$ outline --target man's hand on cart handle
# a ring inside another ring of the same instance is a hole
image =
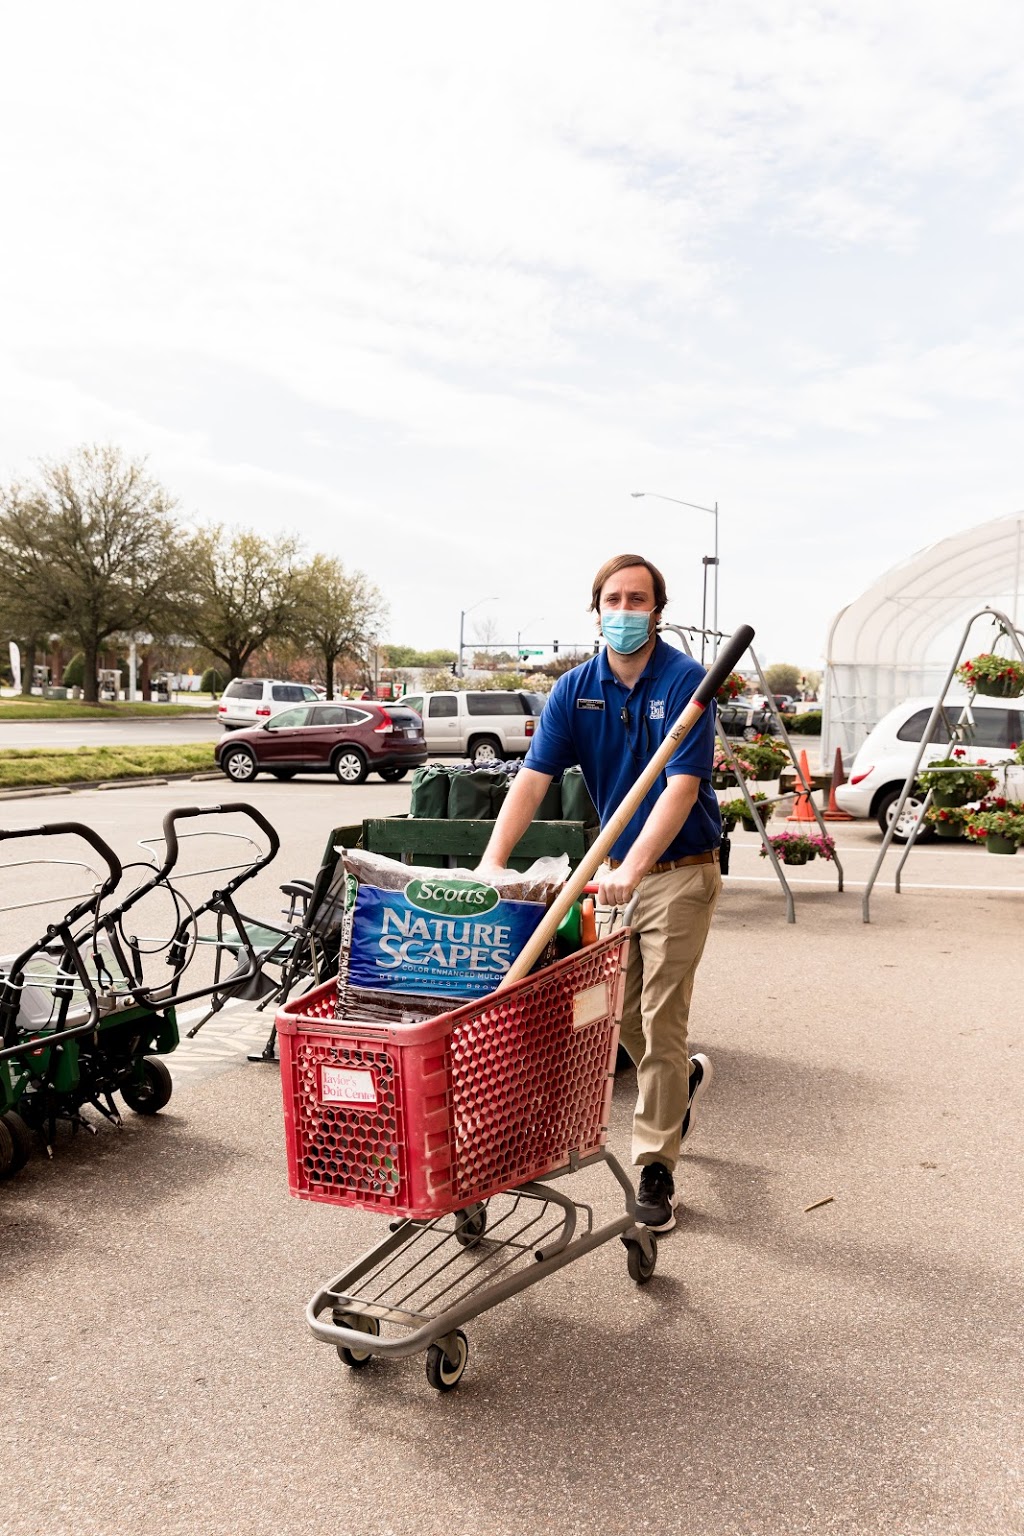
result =
[[[607,870],[603,873],[598,872],[597,895],[599,905],[605,907],[625,907],[632,897],[639,883],[640,877],[631,876],[626,864],[614,870]]]

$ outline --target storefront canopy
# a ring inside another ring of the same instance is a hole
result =
[[[1018,628],[1024,615],[1024,516],[1024,512],[975,526],[927,548],[893,569],[835,617],[827,640],[821,761],[830,764],[838,746],[847,765],[872,726],[889,710],[908,697],[933,695],[940,691],[969,616],[988,606],[1004,612]],[[991,648],[997,632],[990,620],[976,624],[968,651],[973,654]]]

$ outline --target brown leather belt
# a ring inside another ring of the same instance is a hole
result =
[[[714,849],[673,860],[657,862],[648,870],[647,874],[658,874],[688,866],[712,863],[718,863],[720,858],[719,849]],[[615,869],[621,866],[623,861],[609,857],[605,862],[610,869]]]

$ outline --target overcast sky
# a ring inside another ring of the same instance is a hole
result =
[[[508,640],[586,640],[590,577],[608,554],[637,549],[664,567],[677,622],[700,621],[702,565],[715,531],[711,516],[628,494],[641,489],[720,507],[722,627],[754,623],[762,659],[816,663],[832,614],[892,564],[947,533],[1022,508],[1024,5],[1010,3],[727,3],[391,3],[46,3],[6,7],[0,30],[0,478],[9,479],[85,440],[113,441],[148,459],[187,517],[291,530],[373,576],[391,600],[390,639],[425,646],[456,644],[460,607]]]

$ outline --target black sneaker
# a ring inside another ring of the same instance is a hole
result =
[[[713,1070],[711,1062],[705,1055],[698,1053],[689,1059],[689,1100],[687,1110],[682,1122],[681,1133],[681,1144],[685,1141],[692,1127],[694,1107],[698,1096],[706,1090],[713,1078]]]
[[[670,1231],[676,1224],[674,1205],[674,1183],[672,1175],[662,1162],[652,1162],[642,1168],[636,1202],[636,1216],[638,1221],[658,1232]]]

